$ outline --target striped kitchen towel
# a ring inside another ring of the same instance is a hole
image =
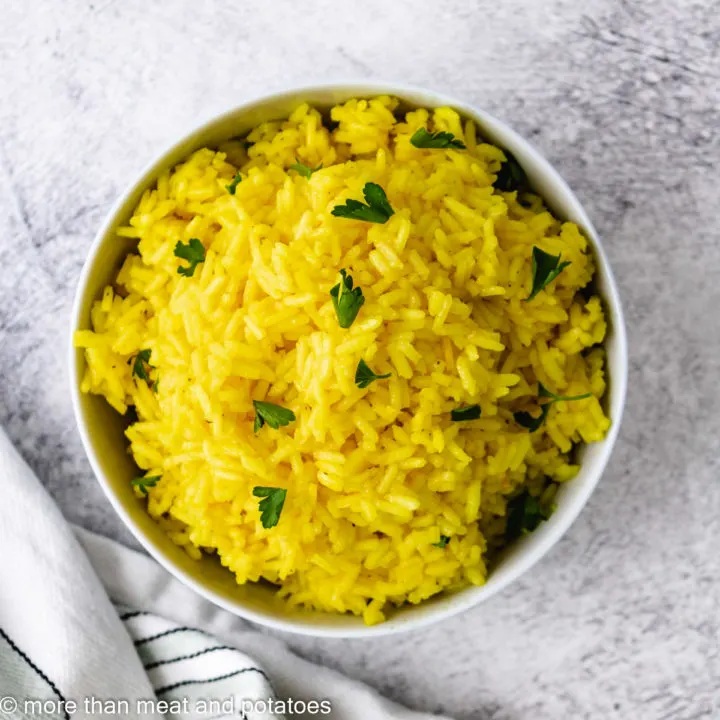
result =
[[[215,606],[185,587],[147,556],[78,528],[74,533],[34,475],[0,429],[0,718],[63,720],[89,718],[208,720],[219,718],[265,720],[324,717],[345,720],[430,720],[431,716],[414,713],[385,699],[369,688],[327,668],[316,666],[292,654],[281,641],[258,631],[244,621]]]

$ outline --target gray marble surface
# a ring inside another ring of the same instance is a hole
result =
[[[516,585],[472,612],[422,632],[369,642],[288,638],[299,653],[362,679],[409,706],[482,720],[685,720],[720,717],[720,478],[720,326],[720,214],[718,208],[720,152],[720,5],[715,0],[559,0],[394,2],[151,0],[5,0],[0,11],[0,420],[71,521],[132,544],[93,478],[72,422],[65,357],[70,306],[75,283],[94,233],[111,202],[151,156],[195,122],[247,96],[288,85],[344,78],[397,79],[445,91],[502,117],[535,142],[578,192],[604,240],[626,304],[631,350],[630,401],[620,441],[604,479],[583,515],[550,555]]]

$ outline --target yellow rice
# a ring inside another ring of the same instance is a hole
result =
[[[242,141],[197,151],[147,190],[121,236],[139,239],[138,254],[129,254],[115,280],[92,307],[92,328],[75,335],[88,363],[81,390],[103,395],[120,414],[134,405],[138,419],[127,428],[130,451],[142,474],[162,478],[148,493],[147,510],[194,559],[214,551],[241,583],[263,578],[278,585],[289,603],[334,612],[351,612],[375,624],[393,604],[417,603],[439,592],[486,581],[488,551],[502,547],[507,498],[524,486],[536,495],[572,478],[578,470],[570,455],[575,443],[601,440],[610,424],[599,402],[605,390],[603,342],[606,325],[599,296],[584,292],[596,269],[586,239],[575,224],[556,220],[537,196],[498,192],[492,186],[505,154],[477,137],[475,125],[449,108],[413,111],[397,118],[395,98],[350,101],[332,109],[333,130],[317,110],[302,104],[286,121],[264,123]],[[384,225],[332,217],[331,210],[349,198],[360,199],[365,182],[382,185],[396,214]],[[346,267],[367,300],[350,329],[340,328],[328,293]],[[512,412],[537,409],[537,381],[561,395],[594,394],[590,399],[555,404],[541,430],[531,434],[514,421]],[[530,303],[532,246],[572,263]],[[276,431],[268,426],[253,434],[253,400],[266,400],[294,410],[298,420]],[[265,530],[253,489],[257,485],[287,488],[287,498],[278,525]],[[408,140],[420,126],[452,132],[468,150],[416,149]],[[195,237],[203,242],[207,257],[191,278],[178,275],[174,246]],[[150,348],[156,390],[131,374],[133,356]],[[361,391],[353,381],[361,357],[377,372],[393,374]],[[479,403],[483,417],[468,423],[450,422],[451,409]],[[288,168],[298,160],[317,170],[309,180]],[[233,196],[225,189],[240,169],[243,179]],[[452,539],[443,549],[435,545],[443,535]]]

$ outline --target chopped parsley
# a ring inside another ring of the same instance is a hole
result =
[[[233,179],[230,184],[226,185],[226,188],[229,194],[235,195],[238,184],[242,181],[242,177],[239,170]]]
[[[539,499],[525,490],[507,503],[507,520],[505,534],[506,541],[510,542],[525,534],[532,533],[543,521],[548,520],[553,510],[544,508]]]
[[[198,238],[191,238],[187,244],[178,241],[175,247],[174,253],[176,257],[190,261],[189,265],[184,267],[178,267],[177,273],[186,277],[192,277],[198,264],[204,262],[205,258],[205,248]]]
[[[312,168],[302,163],[299,160],[288,168],[295,171],[300,175],[308,179],[316,172],[323,168],[323,164],[322,163],[315,168]]]
[[[138,488],[144,495],[148,495],[149,489],[155,487],[162,476],[151,476],[149,477],[137,477],[132,480],[131,483],[132,486]]]
[[[481,407],[476,404],[469,406],[455,409],[451,411],[451,420],[455,422],[464,421],[471,421],[480,418],[481,414]]]
[[[557,402],[565,402],[586,399],[592,397],[592,393],[587,393],[575,396],[566,396],[558,395],[549,390],[540,382],[538,384],[538,392],[539,398],[544,398],[549,399],[549,402],[540,405],[540,416],[534,417],[528,412],[516,412],[513,417],[516,423],[532,432],[536,431],[545,423],[550,409],[553,404]]]
[[[272,487],[256,486],[253,490],[253,496],[263,498],[259,503],[259,508],[261,512],[261,521],[263,528],[269,529],[277,525],[283,508],[287,493],[287,489]]]
[[[440,541],[437,543],[432,543],[432,545],[439,548],[444,549],[450,540],[451,538],[448,536],[441,535],[440,537]]]
[[[150,365],[151,349],[144,349],[139,351],[137,355],[128,360],[128,364],[132,363],[132,376],[135,376],[147,382],[151,382],[147,369],[154,368],[154,366]]]
[[[394,213],[383,188],[374,183],[366,183],[363,189],[363,194],[367,205],[355,199],[348,199],[345,205],[339,205],[332,209],[332,216],[359,220],[381,224],[385,224]]]
[[[569,261],[560,262],[561,254],[554,256],[545,252],[536,246],[533,246],[532,259],[532,290],[526,301],[530,301],[542,290],[558,276],[562,270],[572,263]]]
[[[552,403],[548,403],[540,406],[540,415],[537,417],[533,417],[530,412],[516,412],[513,416],[516,423],[532,432],[536,432],[544,423]]]
[[[258,432],[266,423],[273,429],[277,429],[282,426],[286,426],[291,422],[296,420],[295,414],[290,410],[276,404],[262,401],[253,400],[253,404],[255,411],[254,432]]]
[[[376,374],[367,364],[363,359],[360,359],[356,371],[355,378],[355,382],[358,388],[363,389],[368,387],[373,382],[380,379],[385,379],[390,377],[392,373],[388,373],[381,375]]]
[[[566,396],[558,395],[547,389],[540,381],[538,384],[538,391],[539,397],[546,398],[550,398],[552,402],[565,401],[572,401],[586,399],[592,397],[592,393],[586,393],[575,396]]]
[[[412,135],[410,143],[417,148],[440,149],[448,148],[465,149],[466,147],[464,143],[454,137],[454,135],[448,132],[429,132],[422,126]]]
[[[345,269],[340,269],[341,281],[330,290],[331,299],[341,328],[349,328],[353,323],[365,301],[362,290],[357,287],[353,288],[353,278],[347,273]]]
[[[512,154],[508,151],[504,149],[504,153],[507,159],[502,165],[497,175],[494,185],[495,188],[504,192],[509,192],[517,190],[527,184],[527,178],[525,172]]]

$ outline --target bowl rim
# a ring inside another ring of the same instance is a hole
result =
[[[627,394],[628,360],[627,335],[622,304],[614,275],[599,236],[579,199],[558,172],[533,145],[502,120],[479,108],[436,91],[401,82],[351,80],[292,86],[272,93],[257,93],[218,112],[213,112],[187,129],[152,158],[129,182],[108,211],[91,244],[77,282],[71,313],[69,339],[69,366],[71,398],[75,420],[82,443],[95,476],[112,507],[143,548],[166,570],[205,599],[237,616],[273,629],[314,637],[349,638],[377,637],[424,628],[460,614],[492,597],[516,581],[542,559],[566,533],[584,508],[605,470],[619,433]],[[401,97],[411,95],[431,98],[434,106],[446,105],[475,120],[480,118],[498,127],[529,154],[545,178],[551,178],[578,215],[582,228],[589,239],[606,285],[602,298],[612,315],[612,327],[619,367],[613,368],[607,396],[613,408],[612,424],[603,442],[600,457],[593,462],[594,472],[574,498],[572,510],[565,510],[563,518],[533,544],[522,550],[513,567],[503,578],[493,583],[490,574],[484,587],[471,586],[454,595],[452,603],[439,603],[421,615],[397,622],[390,620],[374,626],[326,626],[291,618],[272,617],[238,602],[232,602],[204,585],[162,553],[131,516],[103,473],[81,406],[79,354],[73,343],[74,332],[80,328],[83,303],[92,270],[100,250],[118,223],[118,215],[131,196],[142,186],[147,187],[146,179],[176,150],[195,136],[250,108],[312,94],[338,92],[349,97],[369,97],[386,94]]]

